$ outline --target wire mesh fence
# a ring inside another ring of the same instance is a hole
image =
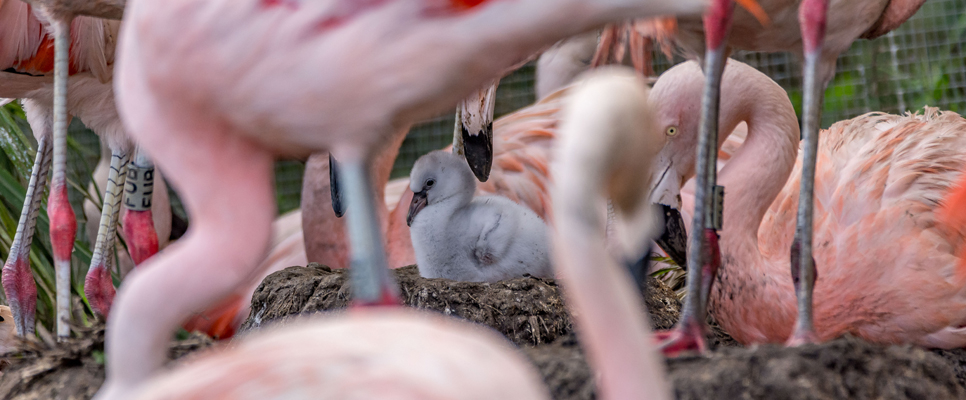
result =
[[[918,110],[927,105],[958,112],[966,111],[966,0],[928,0],[914,17],[897,30],[876,40],[856,42],[849,51],[838,60],[836,77],[827,90],[822,126],[873,111],[896,113]],[[407,176],[414,161],[421,155],[451,143],[454,124],[454,112],[447,112],[413,127],[403,144],[393,170],[393,177]],[[767,53],[735,52],[732,57],[755,67],[764,72],[786,89],[799,114],[801,110],[801,64],[792,55],[785,53]],[[497,94],[497,118],[534,102],[536,98],[534,90],[535,72],[533,62],[502,80]],[[301,183],[304,164],[297,161],[283,161],[276,164],[276,181],[279,212],[286,212],[299,207]],[[78,160],[89,172],[97,161],[97,138],[88,132],[75,132],[76,141],[87,149],[84,160]],[[655,51],[655,70],[659,73],[684,60],[677,57],[668,61],[661,53]]]

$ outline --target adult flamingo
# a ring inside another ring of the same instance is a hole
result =
[[[821,136],[818,159],[816,201],[816,227],[818,271],[815,312],[817,338],[825,341],[847,332],[875,343],[910,343],[945,348],[966,346],[966,232],[963,228],[963,171],[966,167],[966,139],[957,133],[966,129],[966,120],[953,113],[927,109],[924,115],[895,116],[873,113],[835,124]],[[742,121],[748,124],[747,140],[721,171],[721,181],[728,184],[729,200],[725,207],[725,225],[721,243],[722,265],[712,290],[701,294],[709,298],[711,309],[721,326],[742,343],[779,342],[793,336],[792,323],[796,317],[795,279],[786,273],[795,229],[790,218],[797,206],[799,178],[803,157],[796,158],[798,127],[794,111],[783,90],[764,75],[739,62],[730,61],[722,82],[722,94],[730,100],[721,110],[722,132],[729,132]],[[656,84],[651,96],[662,105],[659,115],[665,127],[675,126],[680,132],[668,147],[694,146],[698,123],[679,112],[698,105],[702,71],[692,61],[669,70]],[[676,176],[690,167],[682,164],[668,173]]]
[[[108,379],[99,398],[122,398],[160,368],[169,336],[187,312],[199,311],[226,296],[245,282],[266,250],[274,206],[271,175],[273,158],[279,154],[303,155],[329,149],[345,164],[340,169],[347,190],[349,235],[352,240],[353,293],[355,305],[395,303],[397,289],[389,275],[364,165],[374,147],[392,136],[394,130],[447,108],[510,66],[551,42],[627,17],[702,12],[704,1],[651,2],[640,0],[555,0],[552,7],[544,0],[478,2],[348,1],[210,1],[186,0],[159,2],[138,0],[129,3],[122,32],[117,84],[120,108],[135,138],[147,148],[182,196],[194,219],[183,243],[130,274],[121,289],[107,331]]]
[[[677,18],[673,41],[692,57],[700,57],[708,75],[702,105],[702,126],[698,148],[696,184],[696,208],[692,226],[689,260],[692,272],[702,268],[712,271],[717,268],[718,240],[716,221],[720,221],[720,199],[715,193],[722,192],[715,188],[715,157],[721,77],[727,55],[734,48],[755,51],[791,51],[804,60],[804,96],[803,125],[805,165],[801,191],[808,200],[813,198],[815,164],[821,108],[825,89],[834,76],[836,59],[857,39],[878,37],[896,28],[915,13],[925,0],[773,0],[761,2],[761,8],[735,12],[733,0],[714,0],[705,19]],[[795,324],[795,333],[789,341],[790,346],[815,340],[812,316],[812,294],[815,279],[812,253],[813,201],[803,201],[799,206],[794,256],[796,260],[792,271],[802,283],[798,290],[798,318]],[[666,347],[670,349],[704,349],[705,309],[700,293],[705,285],[700,274],[688,274],[688,294],[683,315],[676,328],[667,335]],[[659,193],[676,193],[678,185]],[[662,201],[670,204],[676,200],[664,197]],[[665,182],[672,187],[684,182]]]
[[[69,100],[62,98],[67,87],[66,80],[61,87],[51,81],[51,75],[57,67],[51,37],[44,31],[44,24],[24,2],[6,0],[0,2],[0,39],[4,45],[0,49],[0,97],[23,98],[28,120],[38,141],[38,149],[27,194],[10,255],[4,267],[3,284],[10,300],[19,335],[33,333],[36,298],[36,290],[29,264],[29,251],[42,193],[53,155],[54,175],[52,179],[50,209],[52,242],[57,272],[57,333],[61,338],[69,333],[68,326],[70,287],[70,255],[76,230],[76,222],[66,197],[65,163],[66,149],[57,145],[65,133],[67,115],[57,116],[54,109],[65,108],[85,121],[113,150],[115,172],[122,170],[132,146],[124,133],[115,108],[111,81],[114,45],[119,23],[86,17],[78,18],[71,23],[74,33],[63,40],[73,41],[70,54],[61,54],[67,66],[62,66],[64,79],[69,72],[72,78],[69,87],[74,94]],[[123,176],[114,175],[107,188],[95,252],[85,288],[95,310],[105,315],[113,294],[105,249],[112,248],[122,188],[113,183],[123,181]],[[150,211],[140,209],[125,214],[125,224],[136,259],[143,259],[157,251],[156,234],[150,224],[152,217]],[[150,201],[150,191],[144,192],[144,185],[130,193]],[[154,169],[145,160],[143,169],[131,169],[143,175]],[[49,103],[56,99],[57,107],[51,107]],[[56,143],[51,151],[51,136]],[[150,180],[141,180],[149,186]]]
[[[503,338],[479,326],[420,312],[394,309],[368,310],[340,315],[332,315],[255,333],[234,348],[215,353],[148,381],[132,398],[143,399],[228,397],[233,398],[290,397],[339,398],[343,397],[417,399],[493,398],[530,400],[550,398],[536,371]],[[572,202],[560,220],[569,223],[578,222],[574,233],[558,239],[567,244],[580,243],[572,252],[595,265],[609,257],[603,250],[603,229],[589,230],[581,223],[584,211],[594,215],[604,203],[588,188],[604,189],[594,177],[616,177],[616,166],[642,167],[641,152],[655,154],[664,142],[662,133],[651,128],[652,134],[640,141],[639,127],[641,103],[646,102],[646,92],[639,79],[629,74],[616,77],[606,76],[589,81],[577,102],[598,105],[603,94],[610,107],[572,113],[571,130],[584,138],[570,143],[595,144],[604,139],[606,146],[569,146],[562,162],[568,163],[570,173],[561,177],[574,198],[591,200],[587,202]],[[605,264],[606,269],[582,271],[568,258],[561,260],[571,274],[588,278],[568,280],[574,298],[581,305],[598,311],[577,314],[595,341],[589,344],[590,354],[605,354],[594,361],[602,371],[601,398],[646,398],[660,400],[672,398],[659,356],[642,337],[648,330],[640,300],[613,261]],[[617,192],[625,202],[647,201],[643,184],[632,178],[625,187],[637,187],[636,193]],[[581,162],[592,158],[596,167],[615,149],[624,150],[619,162],[592,169],[589,175]],[[655,228],[654,219],[644,218],[651,223],[627,236],[642,239]],[[653,208],[643,205],[627,212],[653,212]],[[614,321],[595,321],[605,315],[621,316]],[[600,132],[601,121],[611,123],[614,128]],[[598,322],[618,322],[604,331]],[[629,124],[614,123],[610,117],[633,121]],[[601,333],[620,340],[598,340]],[[602,307],[616,308],[618,312],[599,312]]]
[[[601,399],[671,398],[670,388],[664,376],[663,365],[656,350],[650,346],[649,325],[639,292],[630,283],[630,275],[614,261],[605,242],[607,200],[614,204],[616,236],[624,256],[635,261],[660,231],[660,213],[649,201],[651,163],[665,145],[666,137],[658,127],[653,108],[654,102],[649,102],[645,80],[629,71],[608,69],[594,72],[599,74],[580,84],[565,110],[553,173],[556,183],[552,189],[555,212],[554,261],[577,320],[578,334],[582,336],[589,362],[598,370]]]

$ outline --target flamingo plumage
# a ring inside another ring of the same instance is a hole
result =
[[[702,230],[702,234],[691,235],[690,270],[696,270],[702,266],[713,271],[718,238],[715,221],[718,214],[715,197],[715,145],[718,134],[718,111],[721,75],[727,55],[733,49],[771,52],[788,50],[803,60],[804,78],[803,136],[807,146],[803,147],[806,161],[801,189],[807,198],[813,198],[815,160],[824,90],[834,76],[836,59],[860,38],[875,38],[895,29],[913,15],[925,0],[762,0],[760,9],[734,10],[733,0],[714,0],[706,18],[662,18],[649,23],[638,23],[639,32],[659,33],[661,43],[672,43],[689,57],[699,57],[708,77],[702,111],[705,125],[700,136],[696,181],[697,213],[694,218],[692,230]],[[792,345],[815,341],[812,319],[812,293],[815,281],[812,242],[813,201],[806,201],[799,205],[795,256],[797,260],[792,272],[799,275],[796,286],[799,300],[796,334],[788,341]],[[688,280],[689,293],[681,323],[667,335],[667,347],[686,349],[704,349],[704,338],[700,332],[708,331],[704,319],[705,307],[701,291],[708,286],[698,274],[689,274]]]
[[[817,340],[829,340],[847,332],[876,343],[911,343],[932,347],[952,348],[966,346],[966,263],[963,258],[966,235],[961,208],[966,154],[966,141],[959,133],[966,129],[966,120],[956,114],[927,108],[923,114],[891,115],[875,112],[837,123],[822,133],[818,154],[815,218],[817,275],[814,312]],[[792,276],[787,273],[795,228],[792,216],[797,208],[802,157],[798,152],[798,122],[785,92],[766,76],[737,61],[730,61],[722,82],[722,94],[730,100],[721,110],[722,132],[730,132],[741,123],[747,124],[747,138],[719,173],[729,195],[724,210],[725,225],[721,240],[722,265],[709,295],[710,309],[721,326],[741,343],[783,342],[792,337],[797,305]],[[652,95],[662,105],[658,112],[665,126],[677,126],[681,133],[671,141],[694,146],[698,121],[681,119],[680,109],[700,105],[701,70],[693,61],[668,70],[655,85]]]
[[[55,68],[55,37],[46,30],[50,16],[23,2],[7,0],[0,2],[0,77],[0,97],[23,98],[28,120],[38,141],[38,153],[32,172],[30,187],[11,253],[4,268],[4,286],[11,303],[19,334],[33,333],[36,290],[30,270],[27,253],[52,157],[55,174],[51,181],[50,217],[52,241],[57,271],[57,332],[60,337],[68,335],[70,260],[70,253],[76,233],[76,221],[66,197],[66,184],[64,178],[65,151],[52,150],[57,126],[65,130],[66,121],[57,121],[53,104],[59,90],[52,78]],[[121,173],[133,146],[125,134],[115,107],[112,83],[115,45],[120,22],[77,16],[70,24],[70,47],[66,61],[71,81],[65,86],[73,94],[62,106],[81,119],[112,149],[114,173],[106,186],[105,206],[101,214],[98,238],[85,289],[94,310],[106,317],[114,293],[106,250],[113,247],[124,177]],[[127,210],[124,215],[125,227],[134,259],[139,262],[157,251],[157,236],[151,222],[150,192],[141,187],[130,192],[141,196],[146,203],[135,211]],[[143,168],[131,170],[142,175],[154,170],[149,161],[143,161]]]
[[[146,148],[178,190],[192,216],[192,225],[181,243],[130,274],[120,290],[106,332],[107,379],[98,399],[126,399],[162,367],[166,341],[186,313],[203,310],[246,284],[266,251],[275,208],[271,172],[275,155],[305,155],[329,149],[339,160],[346,189],[348,230],[351,238],[353,293],[355,305],[396,304],[398,289],[389,274],[365,165],[378,145],[389,141],[396,130],[447,109],[509,67],[555,41],[627,17],[702,12],[704,1],[649,2],[640,0],[554,0],[551,8],[546,0],[489,1],[468,10],[456,10],[451,2],[355,1],[181,0],[162,2],[135,0],[127,4],[119,49],[117,84],[120,110],[133,136]]]

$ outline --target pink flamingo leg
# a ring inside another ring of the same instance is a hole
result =
[[[398,286],[392,277],[389,270],[382,238],[381,228],[372,194],[367,171],[361,157],[349,157],[339,172],[345,187],[346,200],[353,205],[347,209],[347,227],[352,251],[350,265],[353,293],[352,305],[356,307],[397,305],[401,303],[398,292]]]
[[[723,74],[727,51],[726,40],[734,8],[734,0],[713,0],[704,19],[707,51],[704,72],[707,77],[703,93],[696,172],[695,207],[691,233],[704,232],[704,234],[692,234],[689,247],[687,284],[688,292],[682,318],[671,333],[658,333],[657,337],[664,340],[660,347],[666,355],[672,356],[686,350],[703,351],[707,348],[706,337],[709,330],[705,321],[708,294],[720,261],[717,236],[713,221],[715,221],[714,191],[716,179],[718,116],[721,78]]]
[[[30,244],[32,240],[41,203],[41,198],[44,189],[52,155],[49,136],[45,133],[38,140],[38,147],[36,156],[16,234],[12,243],[8,259],[3,268],[2,282],[13,316],[17,334],[21,336],[32,335],[34,331],[37,293],[36,286],[29,262]],[[44,120],[50,115],[45,113]]]
[[[129,157],[126,152],[114,148],[111,155],[110,170],[106,188],[94,251],[84,286],[85,294],[94,311],[107,319],[115,293],[111,271],[113,251],[115,247],[117,220],[120,208],[121,192],[129,162]]]
[[[71,283],[71,255],[77,230],[75,214],[68,201],[66,179],[66,139],[68,122],[67,105],[67,91],[69,60],[70,30],[72,15],[62,15],[51,18],[51,25],[54,32],[55,52],[53,118],[53,175],[51,179],[50,197],[48,201],[48,214],[50,221],[50,233],[55,265],[57,334],[58,338],[66,338],[69,334]]]
[[[152,197],[154,193],[154,165],[143,151],[138,151],[134,161],[128,169],[125,190],[123,222],[123,229],[130,253],[135,265],[139,265],[158,252],[159,246],[158,234],[155,229],[152,212]]]
[[[812,251],[813,227],[814,189],[818,147],[818,139],[824,95],[824,91],[834,72],[834,57],[831,61],[826,60],[822,52],[825,35],[828,0],[804,0],[800,6],[799,18],[801,26],[805,58],[804,74],[803,115],[803,164],[797,225],[792,252],[792,268],[798,301],[798,318],[792,335],[786,344],[793,345],[815,342],[817,338],[814,329],[812,308],[813,304],[812,295],[817,276]],[[826,66],[830,61],[833,66],[830,68]]]
[[[104,387],[116,392],[98,394],[98,398],[127,398],[122,394],[133,388],[116,386],[110,382],[140,383],[160,368],[165,357],[163,352],[175,329],[190,317],[183,310],[201,312],[238,290],[252,279],[268,246],[275,205],[272,171],[273,156],[246,138],[229,134],[196,116],[194,126],[210,127],[206,134],[182,127],[172,127],[159,134],[142,136],[144,145],[149,146],[158,161],[170,160],[159,165],[165,170],[170,181],[179,191],[193,219],[186,235],[161,255],[150,259],[129,274],[119,289],[108,323],[106,350],[109,365],[133,366],[124,368],[108,368],[108,379]],[[144,130],[160,129],[155,125]]]

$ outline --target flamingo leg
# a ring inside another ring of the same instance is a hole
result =
[[[817,278],[814,259],[812,255],[814,192],[814,187],[821,113],[824,97],[824,90],[835,70],[821,69],[828,62],[823,57],[823,43],[825,34],[828,0],[804,0],[800,6],[800,20],[804,49],[803,135],[803,160],[796,234],[793,242],[791,266],[798,302],[798,318],[792,335],[788,341],[789,345],[817,342],[813,323],[812,296],[815,282]]]
[[[23,337],[34,334],[37,291],[29,261],[30,245],[32,241],[41,203],[41,199],[46,182],[52,156],[49,136],[43,134],[38,140],[38,148],[16,233],[12,242],[8,258],[3,268],[2,283],[14,318],[17,334]]]
[[[85,281],[85,293],[94,311],[106,319],[112,304],[115,292],[111,273],[112,257],[116,239],[116,230],[123,188],[129,162],[129,156],[125,150],[112,149],[110,168],[99,224],[97,237],[91,262]]]
[[[130,398],[131,387],[117,386],[119,382],[133,383],[142,382],[163,365],[166,347],[175,329],[194,313],[202,312],[248,284],[258,272],[259,261],[266,255],[276,208],[272,175],[273,156],[246,139],[224,134],[215,128],[207,135],[177,126],[153,126],[148,129],[163,129],[167,135],[142,136],[142,141],[182,197],[192,218],[188,233],[176,243],[129,273],[119,288],[108,321],[106,342],[107,380],[97,398]],[[199,174],[197,169],[218,170],[216,174]],[[120,365],[134,366],[130,368],[115,368]],[[203,117],[185,116],[203,121]]]
[[[371,306],[400,304],[398,285],[390,274],[379,221],[369,182],[369,175],[361,158],[349,158],[340,171],[347,201],[354,205],[347,209],[347,229],[351,245],[350,277],[353,289],[353,306]]]
[[[152,198],[154,194],[154,163],[143,150],[138,149],[134,160],[127,169],[127,175],[125,186],[123,225],[124,235],[128,242],[129,251],[136,266],[158,252],[159,245],[158,236],[154,226],[152,211]]]
[[[71,280],[71,255],[77,230],[76,217],[68,200],[66,179],[67,133],[68,122],[67,103],[67,91],[69,60],[70,32],[72,16],[52,18],[51,25],[54,33],[55,55],[54,75],[53,128],[53,171],[48,209],[48,214],[51,225],[50,229],[51,243],[53,249],[56,283],[56,299],[57,337],[62,339],[69,335]]]
[[[495,112],[496,91],[500,80],[496,80],[489,85],[459,103],[457,107],[453,150],[454,154],[464,156],[477,179],[482,182],[487,182],[493,159],[493,123]]]
[[[703,352],[707,348],[706,337],[709,330],[706,323],[706,303],[720,260],[717,232],[713,223],[716,211],[714,191],[716,180],[718,117],[721,81],[727,56],[726,36],[730,27],[734,4],[733,0],[713,0],[704,19],[707,49],[704,70],[706,78],[703,94],[696,164],[695,209],[689,246],[687,283],[688,289],[682,318],[671,332],[658,334],[657,339],[663,341],[660,346],[665,355],[673,356],[683,351],[694,350]]]

